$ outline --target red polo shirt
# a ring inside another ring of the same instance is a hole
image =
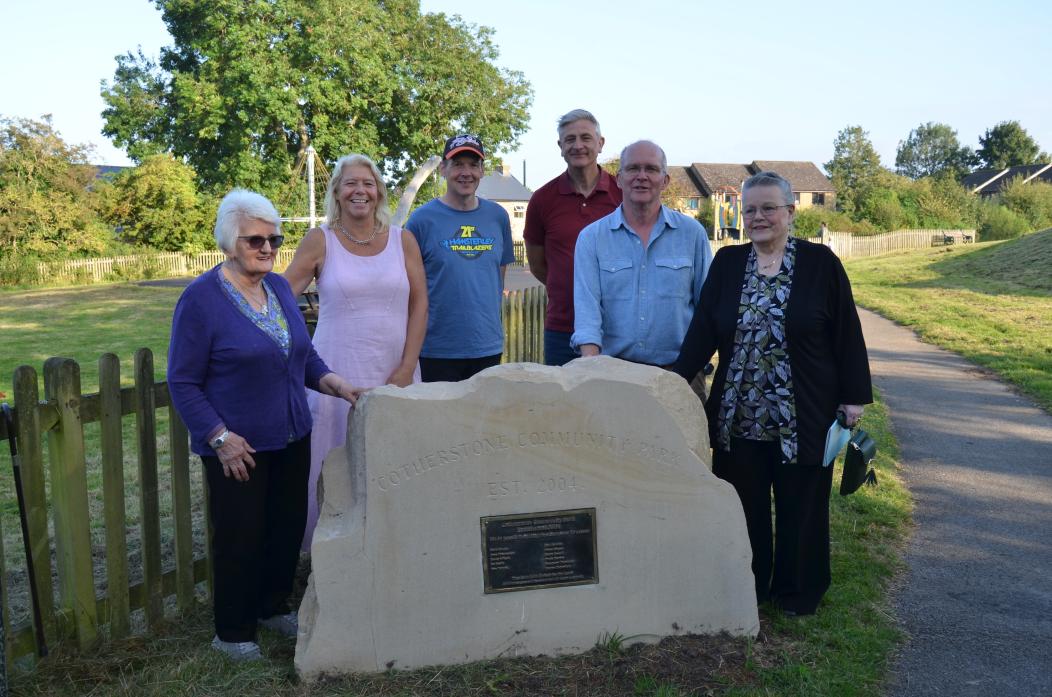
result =
[[[613,212],[622,203],[622,193],[614,177],[600,168],[600,178],[595,188],[587,198],[576,192],[568,174],[564,172],[534,192],[527,207],[525,222],[524,239],[527,244],[544,247],[547,266],[547,287],[548,301],[545,328],[553,331],[572,332],[574,328],[573,309],[573,262],[575,245],[580,231],[589,224]]]

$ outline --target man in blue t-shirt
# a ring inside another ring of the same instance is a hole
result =
[[[415,236],[421,251],[427,278],[429,306],[428,327],[420,357],[421,376],[424,382],[463,380],[488,367],[499,364],[503,349],[504,334],[501,318],[501,304],[506,266],[514,260],[510,222],[507,212],[497,204],[475,196],[484,171],[484,149],[478,138],[472,135],[458,135],[446,141],[440,171],[447,184],[446,193],[415,210],[404,226]]]

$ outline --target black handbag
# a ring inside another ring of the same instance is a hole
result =
[[[869,467],[876,454],[876,443],[865,430],[858,428],[852,436],[846,448],[842,479],[840,487],[840,495],[845,496],[853,493],[864,484],[877,485],[875,470]]]

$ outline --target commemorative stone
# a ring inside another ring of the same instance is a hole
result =
[[[383,387],[370,392],[351,414],[347,447],[332,451],[324,464],[321,517],[312,543],[312,575],[301,608],[295,665],[303,676],[459,663],[500,656],[581,652],[590,649],[605,632],[651,642],[672,634],[725,632],[754,636],[759,627],[745,519],[733,487],[712,475],[707,434],[700,402],[685,382],[671,373],[606,357],[580,359],[560,368],[521,363],[494,367],[465,382],[421,384],[402,389]]]

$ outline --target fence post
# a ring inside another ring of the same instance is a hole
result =
[[[23,365],[16,369],[14,375],[14,398],[17,417],[17,433],[22,481],[25,500],[29,545],[32,554],[36,591],[43,633],[49,639],[55,635],[54,600],[51,580],[52,574],[42,443],[42,435],[39,405],[39,387],[37,373],[32,367]]]
[[[104,517],[106,532],[106,559],[109,633],[111,638],[120,638],[128,635],[130,630],[129,582],[126,533],[126,517],[120,371],[119,357],[111,353],[106,353],[98,360],[99,376],[101,459],[103,478]]]
[[[143,607],[148,629],[154,629],[163,618],[162,576],[161,565],[157,454],[153,356],[149,349],[143,348],[136,351],[134,362],[135,370],[136,415],[140,493],[141,541],[143,564]]]
[[[501,297],[501,322],[504,326],[504,352],[501,356],[501,363],[512,363],[513,359],[511,356],[511,345],[510,338],[513,325],[511,321],[511,291],[505,290]]]
[[[59,418],[58,424],[49,431],[48,437],[57,566],[60,596],[64,612],[70,613],[80,648],[88,648],[97,638],[97,616],[87,491],[87,480],[83,430],[80,414],[81,386],[79,365],[71,359],[52,358],[45,361],[45,397],[56,404]]]
[[[181,612],[188,612],[193,603],[194,593],[194,565],[192,543],[191,496],[189,465],[189,433],[169,397],[168,413],[169,417],[169,436],[172,490],[172,509],[174,524],[176,587],[178,607]]]

